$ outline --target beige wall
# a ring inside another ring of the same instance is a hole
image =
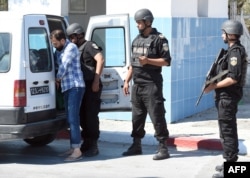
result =
[[[98,15],[102,15],[106,14],[106,0],[87,0],[87,13],[85,14],[75,14],[69,13],[69,22],[70,24],[76,22],[82,25],[84,28],[86,30],[88,23],[90,15],[91,16]]]

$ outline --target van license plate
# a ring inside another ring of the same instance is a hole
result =
[[[49,86],[41,86],[39,87],[31,87],[30,89],[31,95],[37,95],[49,93]]]

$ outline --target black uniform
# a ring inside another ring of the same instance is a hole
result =
[[[227,50],[226,56],[224,60],[220,61],[217,67],[217,74],[224,70],[228,69],[229,70],[228,74],[221,79],[222,81],[225,77],[229,77],[237,81],[237,83],[233,85],[227,87],[221,88],[215,90],[216,95],[215,96],[215,104],[218,111],[218,121],[220,132],[220,137],[223,148],[224,154],[223,152],[223,157],[229,162],[233,162],[237,161],[238,157],[238,141],[237,126],[236,115],[238,108],[238,104],[241,99],[243,95],[243,86],[245,81],[246,75],[247,64],[245,48],[238,42],[237,42]]]
[[[99,125],[99,119],[98,115],[100,111],[101,98],[102,84],[100,80],[99,92],[93,92],[92,89],[92,84],[94,79],[96,66],[96,62],[94,58],[96,54],[101,52],[101,50],[95,43],[90,41],[86,41],[78,50],[82,51],[80,60],[86,86],[85,93],[82,101],[80,113],[80,124],[82,129],[82,133],[81,134],[83,139],[85,140],[89,139],[94,140],[98,140],[100,134]]]
[[[165,118],[165,110],[164,103],[165,99],[163,97],[162,88],[163,78],[161,73],[162,67],[155,66],[147,64],[143,66],[141,66],[138,60],[138,56],[145,56],[149,58],[164,58],[170,64],[171,59],[167,39],[154,28],[153,27],[151,34],[147,37],[143,37],[142,35],[138,35],[134,40],[132,44],[132,52],[133,52],[131,64],[133,69],[132,75],[134,83],[132,87],[132,93],[131,97],[132,107],[132,118],[133,128],[131,136],[135,138],[142,138],[145,136],[145,132],[144,128],[147,114],[148,113],[152,121],[155,131],[155,136],[158,141],[163,141],[167,139],[169,135]]]

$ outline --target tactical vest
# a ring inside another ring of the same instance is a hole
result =
[[[227,69],[228,69],[228,56],[233,49],[239,48],[240,50],[242,62],[241,71],[241,76],[240,81],[238,81],[237,85],[243,87],[245,85],[247,72],[247,67],[248,63],[247,59],[247,55],[245,51],[244,47],[240,46],[236,46],[232,48],[231,49],[226,51],[224,55],[218,62],[217,69],[217,73],[219,73]],[[217,80],[217,82],[218,82],[224,79],[226,77],[224,76]]]
[[[140,63],[138,57],[143,56],[145,56],[151,58],[157,58],[159,57],[156,52],[158,51],[152,49],[157,47],[155,45],[155,43],[153,43],[156,38],[158,38],[159,34],[151,34],[146,38],[144,38],[139,35],[135,38],[132,44],[132,52],[131,65],[137,67],[142,67],[142,65]],[[159,69],[162,67],[147,64],[143,66],[144,67],[150,69]]]
[[[83,55],[85,51],[85,45],[90,41],[87,41],[79,47],[79,50],[81,54],[80,63],[81,61],[81,69],[83,73],[84,77],[85,82],[86,81],[90,81],[94,79],[95,75],[96,67],[96,63],[95,59],[91,56],[90,55],[87,57],[83,56]]]

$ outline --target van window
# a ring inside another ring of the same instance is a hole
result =
[[[122,67],[126,65],[126,57],[125,38],[125,33],[124,28],[119,28],[115,27],[117,28],[111,28],[95,29],[91,40],[93,41],[103,49],[102,53],[105,59],[105,67]]]
[[[52,70],[52,63],[51,54],[48,36],[46,29],[42,28],[30,28],[28,32],[29,46],[29,58],[30,68],[31,72],[37,73],[38,72],[48,72]]]
[[[67,26],[65,21],[62,19],[55,18],[54,16],[47,16],[47,19],[49,27],[50,33],[55,30],[59,29],[65,31],[66,31]]]
[[[9,55],[10,47],[10,34],[8,33],[0,33],[0,73],[7,72],[9,70],[10,66],[10,53]]]

